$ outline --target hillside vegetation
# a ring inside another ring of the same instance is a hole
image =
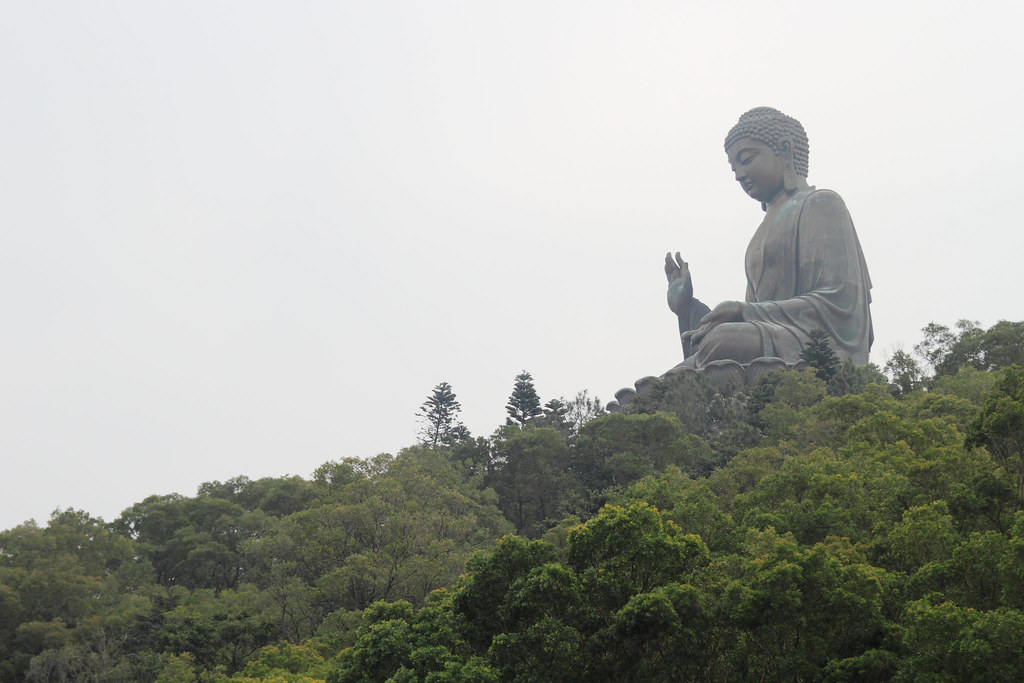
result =
[[[473,438],[443,406],[459,406],[445,382],[425,406],[424,443],[367,460],[348,458],[323,464],[312,476],[207,482],[192,496],[151,496],[108,523],[79,510],[57,510],[45,526],[28,523],[0,533],[0,681],[312,681],[341,682],[641,681],[1024,681],[1024,370],[1024,323],[1000,322],[987,331],[963,320],[954,330],[930,324],[916,355],[900,352],[880,371],[824,362],[802,371],[773,374],[747,390],[718,391],[696,378],[681,378],[631,405],[628,413],[600,416],[559,400],[534,407],[521,374],[508,421],[489,438]]]

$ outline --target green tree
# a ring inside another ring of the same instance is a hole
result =
[[[493,462],[492,444],[489,439],[481,437],[465,439],[454,446],[451,453],[452,462],[457,464],[466,477],[472,478],[476,481],[481,481],[484,474],[492,470]]]
[[[468,439],[470,435],[468,429],[459,421],[458,416],[461,411],[461,405],[458,401],[450,385],[445,381],[435,386],[431,394],[425,401],[417,414],[423,424],[420,433],[421,442],[433,448],[441,446],[449,448],[458,442]]]
[[[360,683],[429,681],[433,683],[499,683],[499,674],[482,656],[475,654],[461,633],[466,622],[452,609],[452,594],[439,591],[431,596],[430,602],[416,612],[405,602],[388,603],[378,602],[363,611],[352,645],[341,652],[333,661],[337,668],[326,673],[327,683]]]
[[[741,450],[755,445],[760,437],[757,429],[749,422],[747,408],[747,396],[736,390],[717,391],[701,374],[689,373],[679,373],[661,378],[649,395],[636,398],[623,412],[632,414],[666,412],[673,413],[679,420],[686,431],[702,438],[712,449],[714,456],[708,464],[709,471],[736,455]]]
[[[1020,645],[1024,640],[1024,612],[1003,607],[988,612],[962,608],[936,594],[908,604],[900,629],[904,654],[896,681],[917,681],[924,680],[986,683],[992,681],[1024,681],[1024,663]]]
[[[886,572],[867,563],[866,558],[846,541],[836,540],[807,547],[780,536],[770,529],[762,533],[750,532],[744,554],[726,558],[710,569],[720,576],[709,589],[715,595],[732,644],[717,663],[729,680],[820,680],[822,671],[850,666],[850,661],[883,644],[887,626],[884,610],[886,599],[893,589],[893,582]]]
[[[227,499],[204,494],[191,498],[172,494],[164,496],[151,496],[125,510],[113,524],[114,528],[135,541],[140,551],[153,564],[158,582],[166,586],[180,585],[192,588],[234,588],[238,586],[248,567],[240,546],[252,538],[259,536],[271,521],[260,509],[249,513],[238,504]]]
[[[30,523],[0,533],[0,681],[132,680],[139,676],[126,659],[140,620],[153,611],[152,571],[130,540],[112,532],[106,523],[79,510],[56,510],[44,529]]]
[[[971,367],[980,370],[993,370],[1008,367],[1013,364],[1024,365],[1024,322],[999,321],[987,330],[979,327],[977,322],[963,319],[956,323],[956,333],[942,325],[931,323],[923,329],[925,337],[914,349],[934,368],[935,377],[954,375],[962,368]]]
[[[269,596],[250,584],[235,590],[198,589],[190,591],[178,588],[171,591],[169,608],[162,614],[158,628],[150,636],[161,650],[177,655],[188,655],[199,668],[208,672],[221,671],[231,674],[242,668],[265,646],[277,641],[280,636],[277,620],[276,606]]]
[[[990,369],[1006,368],[1012,365],[1024,366],[1024,322],[1012,322],[1003,320],[998,322],[986,331],[981,344],[984,355],[986,367]]]
[[[623,492],[612,496],[609,501],[613,506],[626,507],[635,502],[645,502],[657,509],[665,520],[673,522],[686,534],[694,534],[701,537],[713,552],[734,549],[739,537],[732,517],[722,510],[720,502],[710,487],[707,479],[694,479],[674,465],[668,465],[663,474],[644,478],[634,483]]]
[[[337,610],[360,610],[379,600],[406,600],[419,606],[431,591],[454,583],[473,551],[492,545],[493,539],[511,529],[495,505],[495,494],[467,483],[446,453],[422,445],[403,450],[398,456],[382,455],[367,463],[344,461],[318,470],[324,489],[320,504],[284,518],[246,546],[246,555],[254,564],[253,579],[279,604],[281,635],[295,641],[312,636],[328,614]]]
[[[261,649],[257,656],[238,672],[237,677],[229,680],[272,680],[312,682],[318,680],[324,680],[331,670],[323,656],[310,645],[295,645],[287,643],[269,645]]]
[[[592,602],[608,610],[617,611],[635,594],[644,593],[678,579],[680,575],[691,572],[708,563],[708,550],[703,541],[696,535],[684,535],[676,524],[662,518],[658,511],[648,504],[640,502],[625,508],[606,506],[597,517],[570,532],[568,563],[580,575]]]
[[[623,508],[605,507],[597,517],[569,532],[569,564],[559,563],[550,544],[506,536],[492,553],[476,555],[467,567],[470,573],[454,593],[451,605],[469,646],[502,673],[502,680],[541,681],[604,681],[639,680],[642,675],[655,676],[652,680],[672,680],[702,670],[704,663],[695,656],[704,644],[701,634],[711,630],[711,621],[704,619],[694,588],[676,583],[697,574],[707,563],[707,550],[698,537],[681,534],[672,522],[664,522],[654,508],[642,502]],[[676,652],[674,659],[663,654],[669,650]]]
[[[552,429],[543,427],[522,430],[507,426],[498,432],[493,444],[496,463],[494,468],[485,475],[484,482],[498,494],[498,506],[520,534],[536,538],[558,521],[562,513],[562,503],[573,490],[573,482],[568,473],[570,450],[561,434]]]
[[[809,338],[799,357],[815,368],[817,377],[826,383],[830,382],[839,371],[841,363],[831,343],[831,339],[826,331],[817,327],[808,333]]]
[[[504,536],[491,552],[478,552],[467,562],[466,569],[469,574],[454,593],[452,607],[465,619],[463,628],[467,642],[477,654],[485,654],[495,636],[510,628],[509,611],[502,609],[509,595],[534,569],[558,561],[554,548],[548,543],[541,541],[530,541],[517,536]]]
[[[568,407],[562,398],[554,398],[545,403],[542,409],[544,416],[548,418],[555,424],[560,424],[564,422],[566,415],[568,411]]]
[[[1017,366],[1012,366],[1004,371],[1003,377],[986,399],[981,414],[969,427],[967,443],[971,445],[985,446],[992,455],[1013,477],[1015,481],[1018,505],[1024,506],[1024,370]]]
[[[947,353],[937,361],[935,371],[936,376],[942,376],[956,373],[962,367],[973,367],[977,369],[989,369],[986,365],[984,358],[983,341],[985,332],[976,321],[961,319],[955,324],[959,333],[955,335]]]
[[[827,385],[829,396],[843,396],[849,394],[855,394],[863,392],[869,384],[885,384],[887,380],[880,368],[872,363],[861,366],[856,365],[852,359],[846,359],[840,366],[838,370]]]
[[[547,401],[542,407],[542,414],[530,420],[530,426],[535,428],[540,427],[551,428],[558,432],[568,441],[570,438],[570,426],[566,419],[568,407],[562,398],[554,398]],[[509,426],[508,421],[505,426]]]
[[[260,511],[271,517],[281,517],[305,509],[316,497],[316,490],[311,482],[298,476],[290,476],[252,480],[243,475],[228,480],[222,483],[218,481],[205,482],[198,487],[197,496],[205,496],[227,500],[240,506],[248,512]]]
[[[676,416],[666,413],[650,414],[611,414],[589,422],[582,429],[573,449],[571,469],[583,487],[589,491],[594,504],[593,513],[603,504],[609,489],[620,489],[643,477],[661,473],[667,466],[674,465],[695,476],[706,474],[711,470],[712,452],[703,439],[686,433]]]
[[[542,417],[545,423],[545,426],[549,426],[559,431],[567,431],[566,415],[568,411],[568,407],[561,398],[553,398],[546,402],[542,408],[543,413]]]
[[[511,425],[517,424],[521,426],[525,425],[528,420],[543,414],[539,397],[534,386],[532,376],[525,370],[516,376],[513,391],[506,406],[508,414],[506,424]]]
[[[598,397],[591,397],[586,389],[577,393],[575,397],[566,404],[567,408],[565,418],[569,426],[571,440],[576,437],[585,424],[608,413]]]
[[[572,400],[567,401],[563,398],[552,399],[545,403],[542,409],[544,415],[531,419],[531,425],[536,426],[550,427],[562,433],[568,443],[572,444],[577,437],[582,426],[588,422],[606,413],[599,399],[590,397],[588,391],[580,391]]]
[[[914,348],[915,353],[924,360],[933,373],[936,368],[950,352],[951,348],[957,337],[948,327],[934,322],[931,322],[922,329],[923,338]],[[973,327],[974,323],[962,319],[959,325],[969,325]]]
[[[908,395],[922,386],[923,374],[918,363],[911,355],[902,350],[896,350],[885,364],[884,370],[894,394],[898,396]]]
[[[894,559],[896,568],[906,571],[913,571],[930,562],[942,561],[950,558],[958,540],[954,527],[954,520],[948,513],[948,508],[944,501],[937,501],[929,505],[912,507],[904,512],[902,520],[892,528],[888,535],[891,546],[891,555]]]

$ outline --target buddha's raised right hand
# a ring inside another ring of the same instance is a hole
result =
[[[670,251],[666,254],[665,265],[665,271],[668,282],[667,298],[669,307],[677,315],[689,316],[689,308],[693,298],[693,289],[691,277],[687,264],[677,251],[674,258]]]

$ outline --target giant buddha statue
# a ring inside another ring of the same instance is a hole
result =
[[[809,143],[800,121],[769,107],[759,107],[744,113],[725,138],[725,150],[735,178],[747,195],[760,203],[765,215],[750,242],[745,254],[746,294],[743,301],[724,301],[711,309],[693,296],[693,287],[688,266],[679,253],[666,255],[665,270],[668,280],[668,306],[678,317],[684,360],[675,370],[702,369],[728,360],[746,367],[755,362],[796,364],[812,329],[825,330],[839,358],[866,365],[873,336],[869,307],[871,284],[864,258],[849,212],[840,196],[832,191],[807,185]]]

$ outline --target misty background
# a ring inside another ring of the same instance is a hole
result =
[[[840,192],[852,213],[873,280],[874,362],[881,365],[896,348],[912,349],[927,322],[1024,320],[1019,284],[1024,243],[1016,201],[1021,196],[1022,6],[1016,3],[588,2],[6,3],[0,8],[0,353],[0,529],[71,506],[109,520],[150,494],[192,494],[203,481],[310,473],[324,461],[396,451],[417,441],[416,411],[438,382],[451,383],[473,435],[486,436],[502,423],[516,373],[528,369],[543,401],[587,390],[605,401],[643,375],[662,373],[681,359],[675,320],[665,303],[664,253],[679,250],[690,263],[697,296],[709,304],[744,296],[743,253],[762,213],[733,180],[722,147],[723,136],[747,108],[771,105],[801,120],[811,140],[810,183]]]

